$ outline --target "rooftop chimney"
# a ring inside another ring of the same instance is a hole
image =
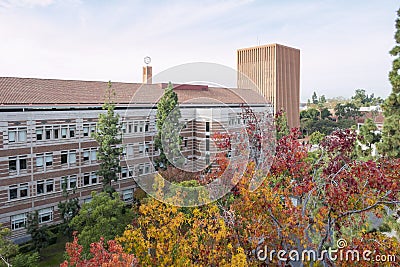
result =
[[[152,67],[150,66],[149,65],[151,61],[151,58],[147,56],[144,59],[146,66],[143,67],[143,84],[152,84]]]

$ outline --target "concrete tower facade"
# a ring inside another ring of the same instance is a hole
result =
[[[237,88],[252,88],[256,90],[261,94],[269,101],[273,104],[275,112],[283,109],[287,114],[288,123],[290,128],[299,127],[300,123],[299,115],[300,95],[300,50],[298,49],[278,44],[269,44],[266,45],[240,49],[237,52],[237,67],[239,74],[237,84]]]

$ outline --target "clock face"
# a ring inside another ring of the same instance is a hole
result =
[[[146,64],[150,64],[151,60],[152,59],[148,56],[147,55],[144,59],[144,63]]]

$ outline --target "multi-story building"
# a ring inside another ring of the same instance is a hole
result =
[[[37,210],[40,224],[55,224],[61,221],[57,206],[59,202],[63,201],[62,192],[63,185],[71,192],[71,196],[79,198],[80,202],[90,201],[91,191],[100,191],[102,187],[101,178],[97,174],[99,163],[96,156],[97,144],[91,136],[96,130],[97,119],[104,101],[103,95],[107,86],[107,82],[46,79],[18,78],[2,77],[0,81],[0,224],[11,229],[13,238],[18,242],[22,242],[27,237],[25,227],[29,213]],[[210,163],[210,139],[214,132],[223,130],[222,124],[234,128],[240,118],[241,104],[245,102],[257,112],[269,111],[273,108],[250,89],[234,89],[209,87],[205,85],[178,85],[173,89],[178,95],[182,116],[181,120],[187,124],[181,132],[182,140],[181,151],[187,160],[186,164],[197,170]],[[121,117],[124,150],[121,160],[122,171],[118,181],[113,184],[124,201],[132,201],[137,178],[144,179],[153,177],[155,172],[152,162],[160,153],[154,148],[156,104],[163,94],[166,84],[121,83],[118,82],[111,84],[116,93],[115,97],[116,111]]]
[[[238,88],[251,88],[257,91],[273,104],[275,113],[283,108],[287,115],[288,123],[291,128],[300,126],[300,117],[299,113],[300,97],[300,50],[290,47],[278,44],[270,44],[266,45],[240,49],[237,52]]]

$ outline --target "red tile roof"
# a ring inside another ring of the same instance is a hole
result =
[[[108,82],[94,81],[65,80],[53,79],[22,78],[6,77],[0,77],[0,105],[11,105],[15,106],[22,105],[98,105],[104,103],[104,94]],[[249,89],[233,89],[209,87],[205,89],[203,85],[201,90],[193,90],[193,85],[186,88],[179,84],[175,90],[178,95],[179,102],[184,103],[210,104],[222,102],[223,103],[234,103],[263,104],[267,102],[257,93]],[[156,103],[163,93],[166,84],[152,84],[130,83],[113,82],[112,85],[116,93],[115,102],[118,104],[127,104],[131,103],[142,104],[151,104]]]

